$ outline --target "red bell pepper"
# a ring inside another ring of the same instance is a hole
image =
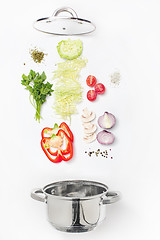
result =
[[[73,138],[73,134],[68,125],[64,122],[62,122],[59,127],[59,129],[60,129],[64,130],[71,140],[73,143],[74,136]],[[45,135],[46,134],[48,133],[46,132],[51,132],[55,129],[53,128],[46,127],[42,130],[41,135],[43,139]]]
[[[59,129],[62,129],[68,136],[73,143],[74,136],[73,138],[73,134],[70,129],[68,125],[64,122],[62,122],[59,127]],[[46,127],[42,130],[41,135],[43,139],[47,133],[51,138],[53,132],[54,132],[56,131],[53,131],[57,129],[58,124],[54,124],[56,125],[57,125],[56,127],[56,129],[55,128],[55,126],[54,126],[54,128],[53,128]],[[67,143],[69,143],[68,140],[66,144],[66,148],[67,149],[63,150],[63,154],[68,154],[70,151],[70,144]],[[50,149],[51,148],[47,149],[48,151],[51,155],[56,154],[57,154],[57,152],[53,153]],[[60,132],[59,135],[61,135],[62,139],[64,137],[63,134],[64,136],[63,132]]]
[[[64,130],[64,133],[65,131],[73,143],[74,138],[73,135],[73,134],[70,129],[68,125],[64,122],[62,122],[59,127],[60,128]]]
[[[53,130],[54,129],[46,127],[44,128],[43,129],[41,133],[41,137],[44,138],[45,134],[45,133],[49,132]]]
[[[52,152],[48,143],[48,139],[49,140],[52,138],[50,137],[43,137],[41,141],[41,145],[42,149],[49,160],[55,163],[61,162],[63,159],[63,161],[67,161],[71,159],[73,156],[73,145],[71,140],[67,134],[61,129],[59,129],[59,130],[55,137],[58,136],[62,137],[63,139],[63,143],[65,140],[65,149],[62,149],[61,146],[54,152]],[[48,145],[49,146],[46,146],[46,142]]]

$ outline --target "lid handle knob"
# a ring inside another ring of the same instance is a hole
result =
[[[77,14],[72,8],[68,7],[62,7],[64,8],[60,8],[56,9],[52,16],[56,17],[57,16],[62,12],[66,12],[70,13],[73,18],[78,18],[78,15]]]

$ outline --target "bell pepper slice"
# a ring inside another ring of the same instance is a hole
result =
[[[62,160],[65,161],[69,161],[73,156],[73,146],[71,142],[70,145],[70,151],[65,153],[63,152],[65,151],[61,151],[62,155],[60,156],[62,156]],[[67,156],[66,157],[66,155],[67,155]]]
[[[60,137],[61,136],[63,139],[65,136],[65,140],[66,148],[62,150],[63,155],[64,154],[68,154],[70,152],[71,144],[72,142],[70,138],[64,130],[60,129],[58,133]]]
[[[43,148],[42,146],[43,152],[45,148],[45,152],[46,151],[50,154],[54,156],[57,156],[58,151],[57,149],[54,153],[50,148],[48,144],[47,146],[47,141],[48,141],[52,138],[50,137],[44,137],[43,139],[42,137],[41,143],[41,147],[43,143]]]
[[[66,147],[64,148],[66,149],[61,149],[61,153],[64,155],[72,153],[71,156],[72,154],[71,158],[73,155],[73,146],[72,142],[70,138],[66,132],[60,128],[57,134],[57,136],[62,136],[60,137],[64,138]]]
[[[55,135],[54,133],[58,131],[57,128],[58,130],[58,124],[56,124],[55,123],[54,128],[45,127],[42,131],[41,134],[42,138],[45,138],[45,135],[48,134],[50,138],[53,135],[51,134]],[[73,143],[74,136],[73,138],[73,134],[68,125],[64,122],[62,122],[59,127],[59,129],[62,129],[68,136]],[[66,148],[67,149],[63,150],[63,154],[66,154],[70,152],[70,144],[67,143],[69,143],[68,140],[66,144]],[[50,150],[50,148],[48,148],[48,152],[52,155],[56,154]],[[60,137],[64,137],[64,136],[63,132],[61,132],[58,134],[62,136]]]
[[[62,122],[59,127],[59,129],[60,129],[64,130],[71,140],[73,143],[74,136],[73,138],[73,134],[68,125],[64,122]],[[51,136],[52,134],[53,131],[54,133],[55,127],[54,125],[54,128],[45,127],[42,131],[41,134],[42,138],[46,137],[45,136],[45,134],[47,134]],[[56,127],[57,130],[57,125]],[[56,125],[58,124],[54,124]]]
[[[42,149],[47,157],[51,162],[58,163],[62,161],[62,157],[59,155],[58,150],[53,154],[51,156],[50,153],[49,154],[48,150],[45,146],[45,138],[41,139],[41,145]],[[55,156],[55,158],[51,157],[54,156]]]
[[[73,142],[74,139],[73,134],[68,125],[64,122],[62,122],[59,127],[60,129],[64,130],[64,133],[65,131],[71,140]]]
[[[49,160],[55,163],[61,162],[62,160],[65,161],[69,161],[73,156],[73,145],[71,140],[67,134],[66,132],[65,132],[61,129],[59,129],[57,134],[55,135],[58,136],[63,137],[63,141],[65,141],[65,145],[66,145],[65,149],[62,149],[60,145],[57,150],[54,152],[52,152],[49,145],[46,145],[46,141],[48,144],[48,141],[52,138],[50,137],[43,137],[41,140],[41,145],[42,149]]]
[[[41,133],[41,137],[44,138],[45,137],[45,133],[46,135],[47,133],[52,131],[54,129],[46,127],[44,128],[43,129]]]

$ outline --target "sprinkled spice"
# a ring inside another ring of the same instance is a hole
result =
[[[41,63],[44,58],[45,55],[48,55],[46,54],[42,51],[41,51],[36,48],[32,49],[30,49],[30,54],[32,58],[34,61],[34,62],[39,63]]]
[[[111,84],[116,87],[117,86],[120,84],[120,73],[117,71],[113,73],[110,77]]]
[[[87,153],[90,158],[93,154],[97,157],[100,157],[98,156],[107,158],[108,157],[108,153],[107,150],[102,151],[99,149],[95,150],[97,151],[87,151],[89,152],[85,151],[85,153]]]

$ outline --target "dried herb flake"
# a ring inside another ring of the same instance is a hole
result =
[[[42,51],[41,51],[36,48],[32,49],[30,49],[30,54],[32,58],[35,63],[41,63],[44,58],[45,55],[48,55],[46,54]]]

